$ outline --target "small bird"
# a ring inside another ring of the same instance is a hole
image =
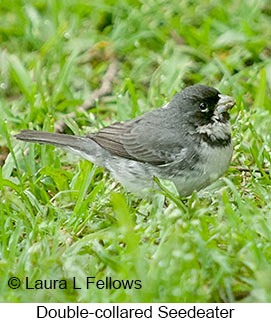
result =
[[[181,197],[185,197],[206,187],[223,175],[227,170],[232,157],[233,147],[232,143],[228,111],[235,105],[235,99],[222,94],[214,88],[198,84],[186,88],[181,92],[175,95],[171,101],[163,106],[130,120],[115,123],[96,132],[82,137],[78,136],[29,130],[24,130],[15,136],[19,140],[44,144],[48,144],[60,147],[80,155],[84,158],[108,170],[115,179],[121,183],[129,191],[142,196],[146,190],[153,188],[153,181],[154,177],[173,181]]]

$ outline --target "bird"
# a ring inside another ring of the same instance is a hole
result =
[[[195,191],[199,191],[208,186],[222,176],[228,169],[233,153],[233,147],[231,133],[229,110],[235,105],[235,101],[232,97],[222,94],[216,89],[206,85],[196,84],[187,87],[173,97],[171,101],[156,109],[146,112],[140,116],[129,120],[114,123],[96,132],[80,136],[31,130],[22,130],[19,134],[15,135],[16,139],[27,142],[53,145],[77,154],[95,164],[104,168],[129,191],[140,196],[145,196],[146,192],[154,189],[154,178],[173,181],[181,197],[188,197]]]

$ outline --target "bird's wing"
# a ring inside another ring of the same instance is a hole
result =
[[[181,135],[176,132],[176,128],[168,121],[163,122],[162,114],[153,111],[135,119],[127,121],[112,124],[112,125],[102,129],[98,133],[87,135],[93,140],[105,149],[118,156],[129,159],[143,162],[147,162],[154,165],[161,165],[166,164],[175,160],[178,153],[182,151],[184,147],[181,143],[183,139]]]
[[[129,159],[137,159],[137,158],[129,154],[125,148],[125,147],[122,141],[122,136],[129,133],[131,129],[132,128],[125,123],[120,123],[115,123],[111,125],[100,130],[98,133],[86,135],[89,137],[97,143],[104,149],[109,151],[114,155]]]

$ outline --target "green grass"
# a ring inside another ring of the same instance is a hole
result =
[[[5,0],[0,2],[0,110],[0,156],[9,148],[9,152],[0,171],[0,301],[5,302],[260,302],[271,302],[271,165],[271,46],[271,1],[235,0],[168,1],[104,0],[97,1],[77,0]],[[15,140],[13,135],[26,128],[53,131],[55,121],[64,119],[67,125],[66,132],[80,134],[94,131],[115,121],[130,118],[161,105],[186,86],[201,83],[217,87],[221,92],[235,97],[237,104],[231,113],[231,118],[235,148],[231,167],[225,176],[206,190],[182,201],[171,190],[165,194],[157,193],[152,201],[140,200],[128,193],[100,168],[53,147],[22,143]],[[112,59],[118,60],[118,73],[114,82],[112,95],[100,99],[88,113],[78,112],[75,120],[65,119],[65,115],[76,110],[99,85]],[[27,276],[32,283],[38,279],[65,279],[70,283],[75,276],[81,290],[26,290],[23,286],[16,290],[9,289],[7,282],[14,275],[24,281]],[[118,290],[84,288],[87,275],[102,279],[110,276],[114,279],[142,280],[142,289]],[[248,168],[249,172],[238,171],[234,166]]]

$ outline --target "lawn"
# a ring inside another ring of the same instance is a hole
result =
[[[147,0],[98,0],[1,0],[0,5],[0,199],[0,302],[271,302],[271,297],[271,129],[271,5],[269,0],[196,0]],[[140,199],[129,193],[109,176],[103,169],[62,150],[53,147],[15,141],[14,135],[22,129],[31,129],[53,131],[56,127],[66,133],[80,135],[97,130],[116,121],[129,119],[162,105],[187,86],[196,83],[210,85],[235,98],[237,103],[231,112],[234,153],[231,165],[225,176],[208,188],[185,199],[180,199],[169,183],[162,183],[164,190],[155,194],[152,200]],[[132,288],[99,288],[94,284],[86,285],[87,277],[96,277],[91,280],[129,280]],[[9,277],[19,277],[22,286],[15,290],[8,287]],[[55,289],[41,288],[41,283],[57,280]],[[59,280],[67,282],[67,288],[59,288]],[[78,289],[73,288],[74,280]]]

